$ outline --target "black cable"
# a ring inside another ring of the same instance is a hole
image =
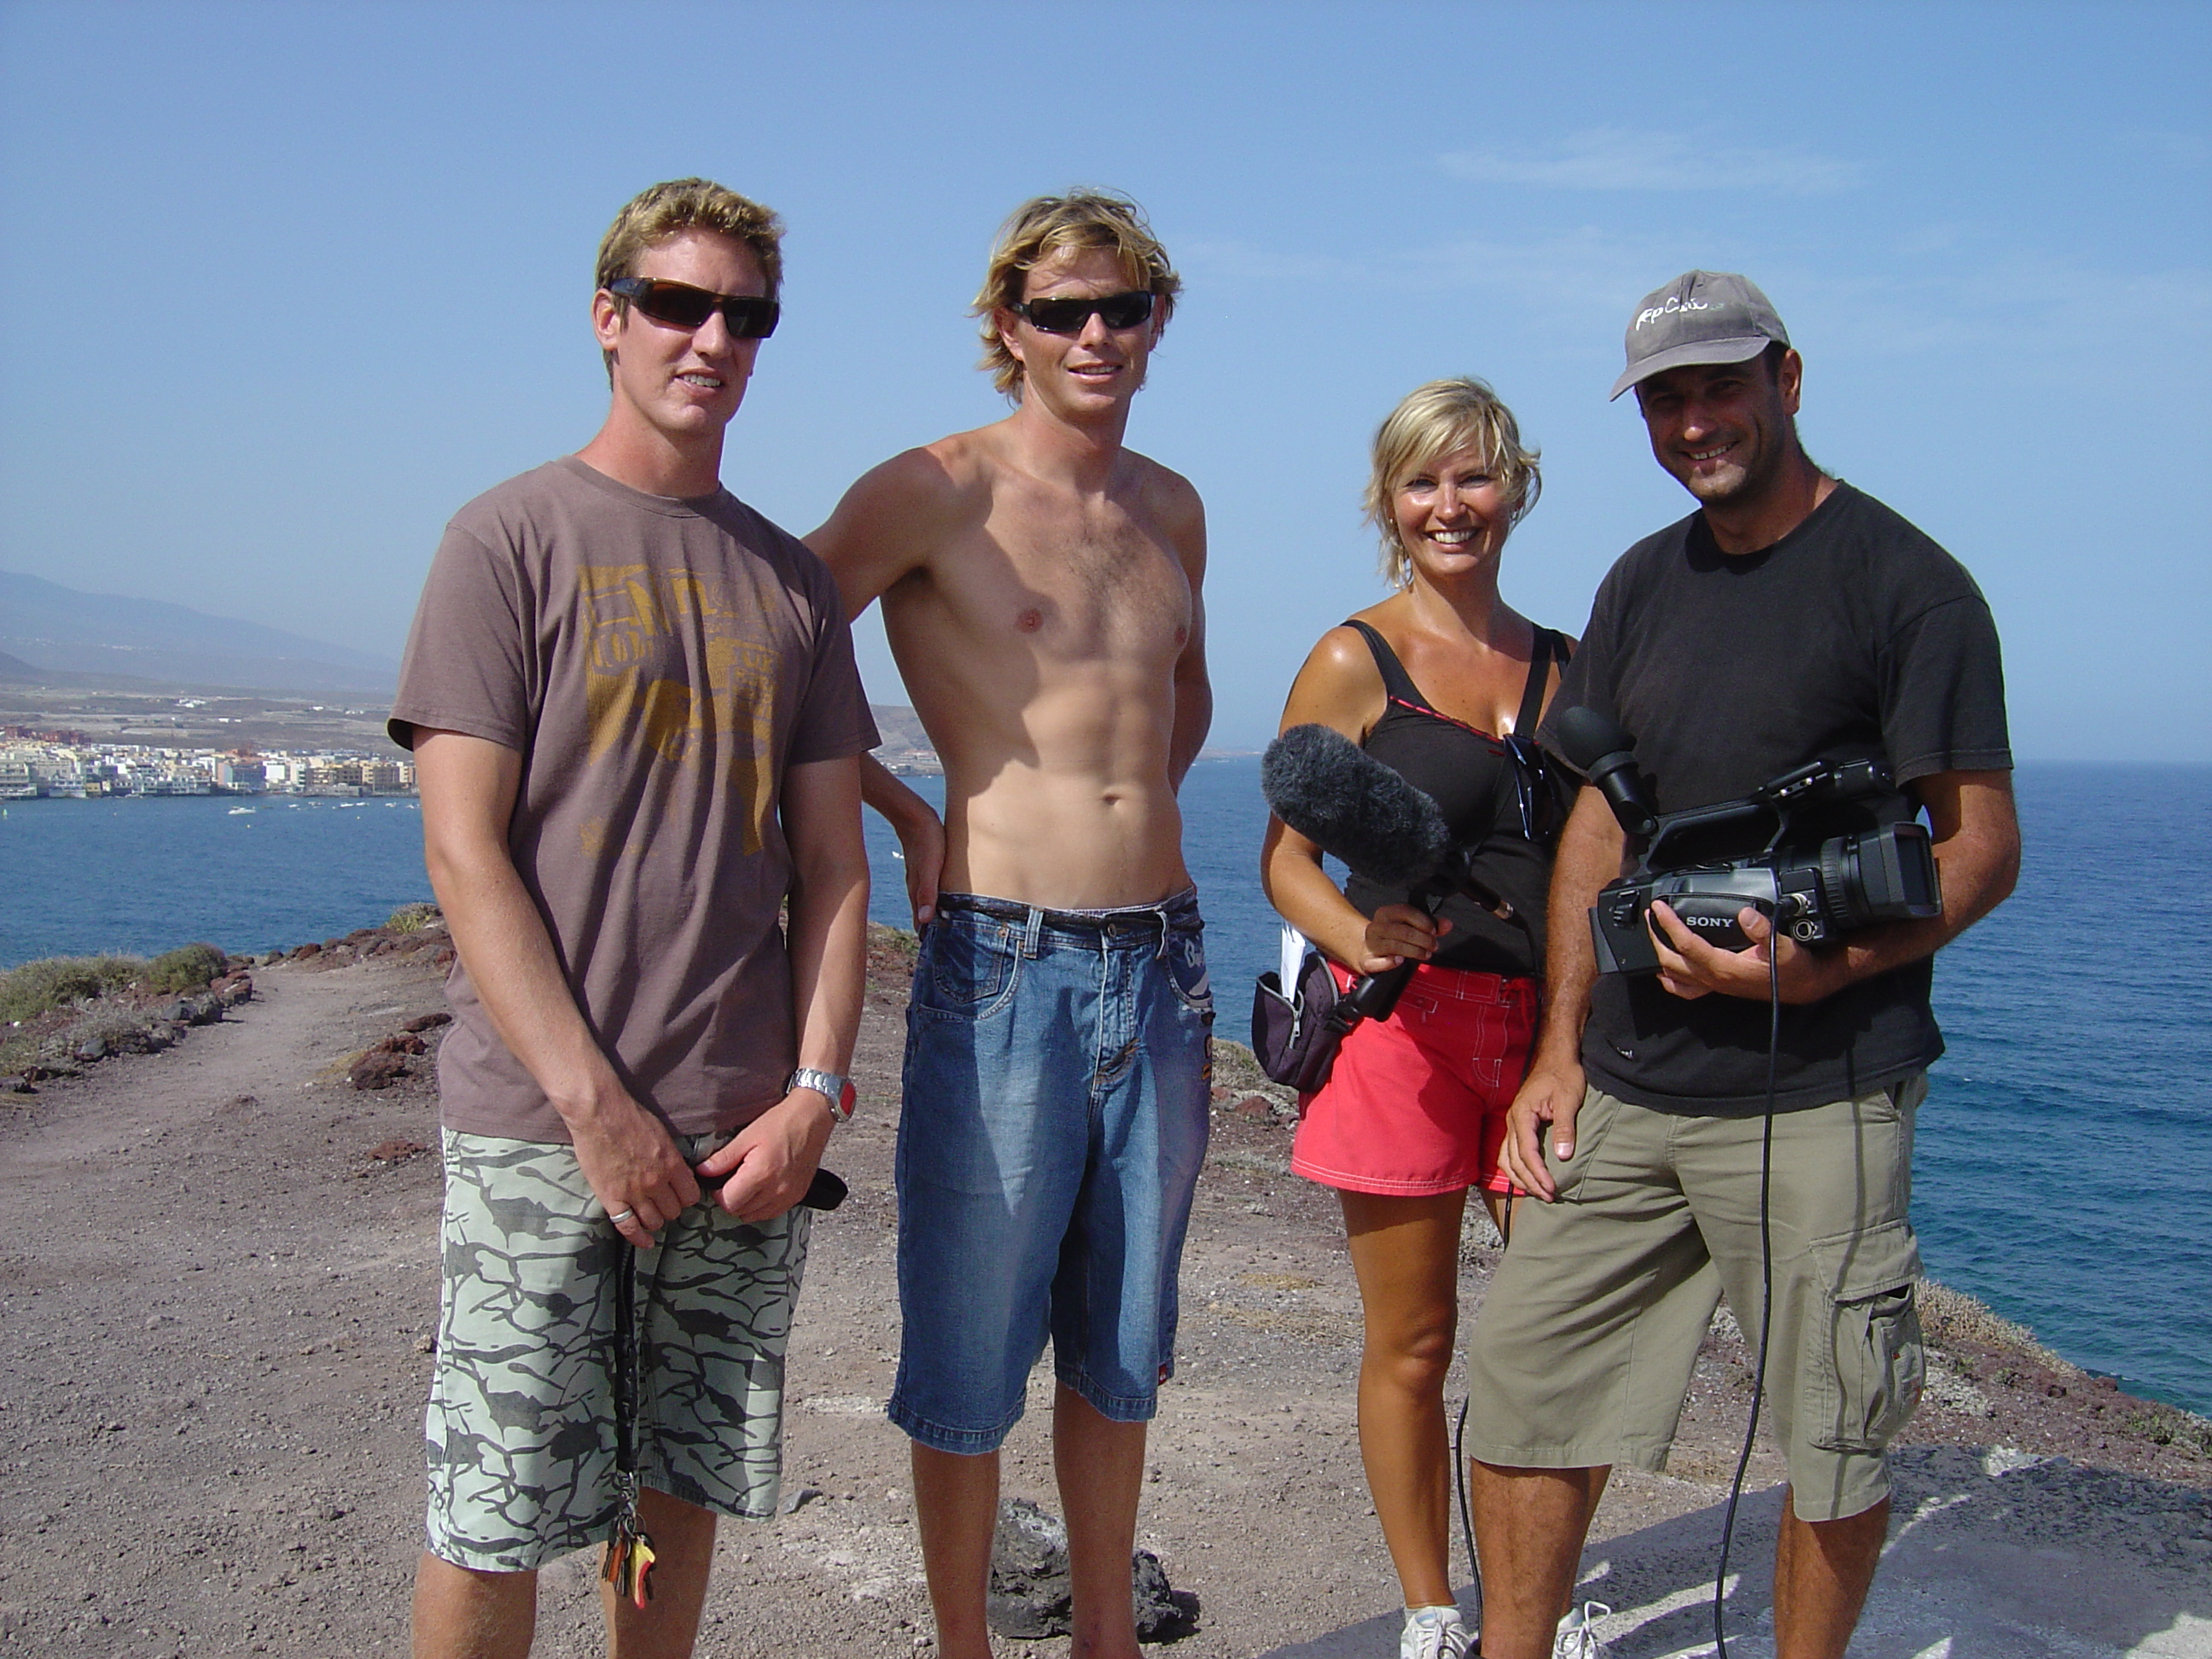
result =
[[[1464,1431],[1472,1395],[1462,1397],[1454,1437],[1454,1462],[1457,1495],[1465,1547],[1472,1576],[1474,1625],[1478,1634],[1482,1627],[1483,1595],[1481,1574],[1473,1532],[1467,1478],[1468,1467],[1463,1450]]]
[[[1462,1397],[1453,1439],[1453,1465],[1464,1546],[1470,1569],[1474,1619],[1478,1644],[1483,1621],[1484,1597],[1481,1573],[1473,1528],[1468,1485],[1468,1463],[1464,1453],[1464,1432],[1472,1393]],[[1510,1248],[1515,1194],[1509,1193],[1504,1196],[1500,1206],[1503,1219],[1498,1224],[1502,1248]],[[1479,1646],[1468,1659],[1480,1659]]]
[[[1717,1659],[1729,1659],[1723,1618],[1725,1580],[1735,1516],[1759,1419],[1771,1319],[1772,1262],[1770,1200],[1775,1104],[1778,1088],[1780,1006],[1778,979],[1779,883],[1776,880],[1777,913],[1769,942],[1770,1040],[1762,1141],[1762,1164],[1760,1177],[1760,1235],[1762,1261],[1762,1305],[1750,1416],[1731,1485],[1716,1572],[1712,1607]]]

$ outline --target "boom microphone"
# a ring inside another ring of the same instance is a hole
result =
[[[1566,760],[1603,794],[1625,834],[1639,838],[1650,836],[1656,827],[1657,814],[1644,789],[1632,754],[1633,739],[1614,722],[1591,708],[1577,706],[1559,711],[1552,722]]]
[[[1385,886],[1418,887],[1437,874],[1449,860],[1452,846],[1449,832],[1436,800],[1336,731],[1321,724],[1294,726],[1269,744],[1261,762],[1261,789],[1269,806],[1282,821],[1364,878]]]
[[[1433,799],[1332,728],[1317,723],[1291,727],[1268,745],[1261,765],[1262,793],[1277,817],[1363,878],[1385,886],[1402,886],[1433,915],[1443,897],[1468,878],[1440,808]],[[1410,957],[1393,969],[1362,977],[1339,1001],[1330,1018],[1346,1031],[1363,1018],[1386,1018],[1417,965]]]

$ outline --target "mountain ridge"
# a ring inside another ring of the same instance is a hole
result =
[[[118,690],[139,689],[150,682],[271,690],[389,692],[396,684],[398,663],[389,658],[234,617],[224,617],[167,601],[87,592],[24,573],[0,570],[0,651],[31,670],[86,684],[84,677],[119,678],[133,683]]]

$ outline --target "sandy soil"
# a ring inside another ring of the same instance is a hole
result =
[[[428,1058],[394,1088],[364,1093],[346,1082],[347,1061],[443,998],[422,962],[322,958],[258,969],[256,999],[164,1053],[114,1060],[0,1102],[0,1164],[12,1224],[0,1250],[0,1655],[399,1654],[420,1525],[419,1424],[434,1311],[435,1161],[392,1143],[435,1143]],[[1286,1173],[1287,1129],[1237,1089],[1222,1100],[1185,1266],[1182,1366],[1155,1427],[1140,1540],[1200,1605],[1197,1631],[1165,1650],[1182,1659],[1281,1653],[1332,1659],[1395,1654],[1395,1586],[1365,1496],[1352,1423],[1358,1316],[1333,1200]],[[1954,1306],[1930,1400],[1901,1455],[1894,1539],[1853,1654],[1880,1659],[2081,1659],[2110,1655],[2212,1656],[2212,1462],[2190,1444],[2191,1422],[2113,1394]],[[725,1528],[702,1654],[913,1657],[928,1632],[901,1437],[880,1416],[896,1346],[890,1173],[902,992],[886,949],[858,1065],[863,1113],[831,1147],[853,1198],[818,1223],[790,1365],[787,1496],[811,1494],[771,1524]],[[1748,1392],[1737,1343],[1723,1330],[1708,1345],[1671,1474],[1616,1479],[1584,1562],[1587,1594],[1616,1609],[1601,1628],[1622,1659],[1710,1651],[1706,1609],[1719,1515]],[[1762,1659],[1777,1459],[1755,1456],[1730,1613],[1731,1653]],[[577,1557],[544,1577],[538,1652],[566,1656],[599,1650],[589,1559]],[[1054,1508],[1044,1413],[1033,1410],[1008,1445],[1005,1491]],[[1463,1284],[1471,1314],[1495,1257],[1471,1245]],[[1065,1642],[1004,1645],[1053,1659]]]

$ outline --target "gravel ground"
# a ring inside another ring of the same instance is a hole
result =
[[[255,970],[255,998],[163,1052],[112,1060],[0,1102],[0,1164],[14,1224],[0,1253],[0,1655],[398,1654],[420,1530],[420,1424],[435,1302],[436,1160],[434,1091],[427,1055],[391,1088],[357,1091],[346,1079],[353,1058],[444,1001],[427,962],[345,951]],[[1139,1540],[1199,1606],[1195,1632],[1162,1650],[1188,1659],[1291,1652],[1326,1659],[1395,1653],[1395,1586],[1361,1478],[1352,1417],[1358,1314],[1334,1200],[1286,1173],[1288,1129],[1224,1053],[1214,1141],[1185,1258],[1181,1364],[1154,1429]],[[1935,1386],[1902,1453],[1893,1545],[1853,1654],[1889,1659],[2087,1659],[2116,1654],[2212,1656],[2212,1468],[2202,1422],[2102,1389],[1961,1298],[1936,1298]],[[830,1150],[853,1197],[818,1224],[790,1359],[786,1492],[805,1500],[772,1523],[725,1527],[701,1654],[909,1657],[929,1644],[902,1438],[881,1417],[897,1345],[890,1166],[903,994],[897,945],[884,935],[859,1064],[863,1111]],[[1707,1651],[1711,1564],[1749,1385],[1726,1322],[1706,1346],[1670,1474],[1615,1479],[1584,1563],[1587,1594],[1617,1609],[1601,1627],[1620,1659]],[[1765,1447],[1753,1458],[1730,1616],[1732,1654],[1760,1656],[1778,1460]],[[578,1556],[544,1576],[538,1652],[559,1656],[600,1651],[590,1559]],[[1006,1456],[1005,1492],[1054,1509],[1042,1370]],[[1471,1317],[1496,1258],[1478,1243],[1466,1251],[1462,1303]],[[1003,1646],[1054,1659],[1065,1641]]]

